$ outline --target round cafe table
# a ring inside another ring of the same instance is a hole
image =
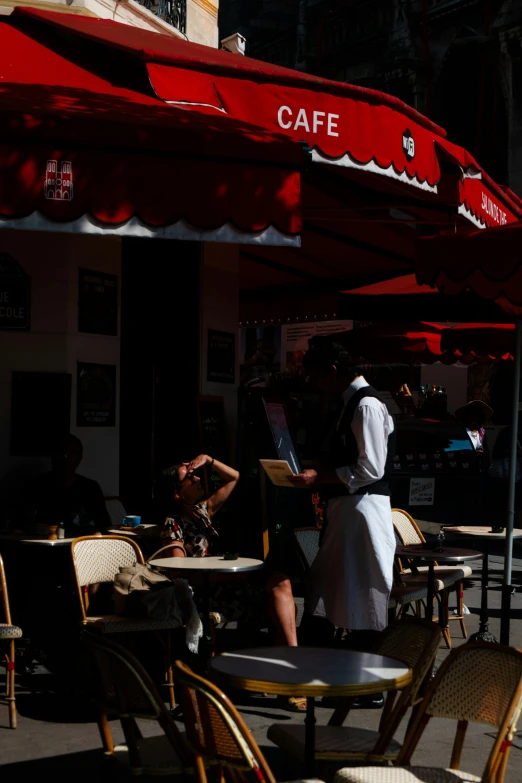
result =
[[[471,560],[483,558],[483,553],[475,550],[449,547],[435,543],[433,547],[425,544],[400,546],[396,547],[396,555],[402,558],[423,560],[428,563],[428,573],[426,619],[433,620],[433,607],[435,571],[434,572],[435,563],[447,563],[452,565]]]
[[[497,642],[497,640],[489,630],[488,601],[489,559],[491,541],[497,540],[501,540],[505,541],[506,535],[505,529],[499,533],[495,533],[491,527],[479,526],[458,526],[456,527],[444,527],[443,529],[447,539],[453,537],[462,539],[479,541],[481,549],[483,550],[483,560],[481,586],[481,598],[480,623],[478,632],[474,634],[470,637],[470,641],[480,641]],[[513,538],[516,539],[522,538],[522,529],[513,529]]]
[[[200,573],[203,577],[202,606],[203,644],[202,657],[208,662],[210,650],[209,618],[210,612],[210,582],[213,574],[234,574],[261,570],[264,566],[263,561],[251,558],[239,557],[234,560],[226,559],[222,556],[209,556],[207,557],[171,557],[154,559],[149,563],[154,567],[179,572],[183,572],[183,576],[190,581],[190,573]]]
[[[226,686],[250,691],[292,696],[304,696],[307,700],[305,739],[306,774],[313,775],[315,766],[315,698],[322,696],[352,697],[403,688],[410,684],[412,673],[408,666],[397,660],[374,654],[347,650],[307,647],[271,647],[241,650],[223,654],[211,660],[210,669],[216,679]]]

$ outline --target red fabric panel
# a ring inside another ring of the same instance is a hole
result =
[[[301,147],[290,141],[220,115],[210,119],[170,106],[150,96],[117,87],[65,59],[5,21],[0,21],[0,93],[2,104],[0,119],[0,214],[20,218],[38,210],[51,219],[69,222],[87,213],[110,225],[124,222],[134,215],[152,226],[169,225],[183,218],[198,228],[211,229],[229,223],[246,232],[256,232],[272,226],[292,236],[300,232],[300,175],[296,168],[304,157]],[[72,199],[46,199],[44,189],[48,160],[72,164]]]
[[[503,227],[477,231],[464,235],[455,234],[418,240],[416,267],[417,280],[421,284],[435,285],[444,294],[453,295],[470,289],[483,299],[494,300],[506,311],[517,317],[522,314],[522,223],[514,223]]]
[[[503,205],[502,208],[510,218],[506,220],[506,224],[522,217],[522,204],[519,198],[512,199],[509,189],[495,183],[471,155],[467,150],[445,139],[436,138],[435,143],[443,157],[455,163],[465,171],[480,172],[482,179],[478,180],[482,185],[486,193],[499,205]],[[473,185],[465,185],[469,181],[467,177],[464,181],[464,189],[459,189],[460,203],[465,203],[474,214],[482,215],[481,207],[482,199],[481,191]],[[488,216],[486,208],[484,217],[489,219],[485,220],[488,226],[503,225]]]
[[[377,103],[369,102],[347,95],[340,95],[308,89],[307,83],[287,85],[270,82],[270,73],[266,74],[262,84],[250,79],[181,70],[177,67],[148,62],[147,67],[151,83],[157,95],[166,101],[184,101],[190,93],[194,103],[210,103],[213,89],[220,98],[211,105],[224,109],[229,116],[302,140],[328,158],[337,159],[348,153],[358,164],[366,164],[373,160],[380,168],[386,169],[392,166],[397,173],[405,172],[421,181],[435,186],[441,175],[433,144],[433,133],[385,102]],[[408,131],[414,143],[414,156],[410,161],[403,148],[403,136]]]
[[[20,146],[0,145],[0,215],[12,217],[24,217],[37,209],[51,220],[70,221],[88,213],[103,223],[120,224],[135,216],[150,226],[166,226],[183,219],[200,228],[213,229],[229,223],[246,232],[258,232],[272,225],[287,234],[299,233],[299,173],[273,167],[249,167],[242,163],[221,162],[177,158],[95,149],[77,149],[73,147]],[[71,163],[71,168],[62,179],[65,183],[58,201],[54,192],[58,186],[49,184],[46,191],[46,176],[53,160],[63,172],[64,164]]]
[[[459,351],[465,354],[474,354],[478,356],[487,356],[491,358],[503,358],[507,355],[514,353],[515,345],[515,327],[511,324],[473,324],[461,324],[444,330],[441,341],[441,349],[449,351]]]
[[[504,225],[518,221],[518,219],[508,208],[499,197],[494,194],[490,188],[480,179],[466,177],[459,182],[459,203],[464,205],[478,220],[489,228],[497,226]]]
[[[385,295],[414,295],[437,294],[436,290],[429,286],[425,285],[420,286],[417,282],[415,274],[404,275],[356,289],[342,291],[341,294],[354,295],[366,295],[370,296]]]

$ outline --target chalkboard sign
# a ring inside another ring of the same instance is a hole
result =
[[[79,273],[78,327],[79,332],[117,336],[118,328],[118,276],[80,268]]]
[[[70,430],[71,382],[71,375],[59,373],[13,372],[12,377],[11,432],[11,456],[48,456],[52,453],[56,445]]]
[[[116,423],[116,365],[85,363],[77,363],[77,427],[113,427]]]
[[[227,437],[226,422],[223,396],[202,396],[197,397],[197,410],[201,452],[209,455],[228,465],[230,460]],[[219,477],[211,476],[207,481],[207,488],[212,491],[213,486],[219,483]]]
[[[16,260],[7,254],[0,253],[0,330],[16,330],[21,331],[30,329],[30,280]]]

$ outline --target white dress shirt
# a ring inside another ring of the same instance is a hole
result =
[[[358,404],[355,410],[351,426],[358,445],[359,456],[356,464],[341,467],[336,470],[337,476],[348,489],[351,494],[362,487],[380,480],[384,475],[387,455],[388,437],[394,430],[394,424],[386,406],[381,401],[374,397],[364,397]],[[344,409],[354,393],[360,389],[369,385],[363,376],[358,376],[343,393],[344,408],[339,419],[339,423],[344,413]]]

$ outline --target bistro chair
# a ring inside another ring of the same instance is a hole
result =
[[[89,588],[93,585],[103,583],[112,583],[120,567],[132,566],[137,563],[144,564],[143,554],[136,542],[123,536],[109,535],[105,536],[88,536],[75,539],[70,546],[80,605],[81,619],[83,626],[105,634],[137,632],[165,632],[160,638],[164,647],[166,685],[168,689],[171,707],[175,707],[174,688],[171,655],[171,638],[170,631],[179,627],[170,620],[161,620],[137,617],[130,617],[113,614],[100,616],[88,616],[89,602]]]
[[[388,607],[388,617],[390,624],[404,614],[410,606],[417,607],[427,598],[427,587],[422,585],[412,586],[403,585],[400,580],[396,578],[390,597]],[[309,571],[319,551],[320,531],[317,527],[295,528],[293,533],[297,551],[305,572]],[[337,637],[343,633],[343,629],[338,629]]]
[[[196,767],[197,783],[208,783],[204,764],[220,767],[221,774],[217,777],[223,782],[225,778],[222,772],[227,771],[233,783],[241,783],[256,779],[260,783],[276,783],[274,776],[258,745],[234,705],[222,691],[209,681],[193,673],[190,668],[180,661],[175,661],[175,677],[182,690],[182,701],[187,740],[199,763]],[[305,783],[320,783],[320,781],[309,780]]]
[[[459,780],[476,783],[503,783],[508,757],[522,706],[522,652],[496,643],[477,642],[464,645],[452,651],[437,671],[415,716],[393,767],[353,767],[341,769],[334,778],[334,783],[455,783]],[[457,724],[449,768],[410,766],[411,758],[427,725],[432,717],[454,720]],[[492,725],[497,728],[497,734],[481,777],[460,770],[460,761],[469,722]]]
[[[327,726],[316,726],[316,760],[334,762],[362,761],[366,763],[382,763],[397,758],[401,745],[392,738],[409,707],[415,708],[422,700],[422,688],[431,674],[441,635],[440,627],[433,623],[409,617],[405,617],[384,631],[375,653],[402,661],[412,669],[411,684],[399,692],[394,690],[388,694],[377,731],[342,725],[355,699],[341,699]],[[277,722],[269,727],[267,737],[284,752],[302,762],[305,758],[305,726],[301,724],[286,725]]]
[[[0,644],[7,641],[7,652],[3,652],[6,663],[6,699],[9,710],[9,716],[10,728],[15,729],[17,726],[17,719],[15,695],[15,640],[21,638],[23,634],[22,629],[12,624],[10,610],[6,578],[2,557],[0,555],[0,595],[2,610],[2,614],[0,617]]]
[[[472,568],[466,565],[448,566],[435,564],[435,575],[434,590],[435,594],[439,593],[441,617],[443,621],[443,633],[447,646],[451,649],[451,637],[448,625],[450,619],[459,621],[463,637],[467,639],[467,631],[464,616],[464,593],[463,580],[472,576]],[[392,509],[392,517],[395,531],[402,546],[425,544],[426,540],[415,521],[407,512],[400,509]],[[406,567],[402,567],[400,576],[404,584],[426,584],[428,577],[428,566],[416,566],[409,563]],[[450,616],[448,611],[449,593],[454,586],[457,602],[457,614]]]
[[[98,711],[98,725],[105,755],[123,764],[135,775],[147,774],[154,775],[194,774],[194,759],[183,737],[172,718],[150,677],[136,657],[120,645],[103,636],[85,631],[82,636],[82,642],[88,652],[95,683],[95,700]],[[108,715],[115,715],[119,718],[125,739],[124,744],[114,745]],[[156,722],[162,731],[161,735],[144,738],[136,722],[137,719]]]
[[[116,496],[104,497],[106,509],[111,521],[111,525],[115,527],[119,527],[127,513],[124,505],[120,498]]]

